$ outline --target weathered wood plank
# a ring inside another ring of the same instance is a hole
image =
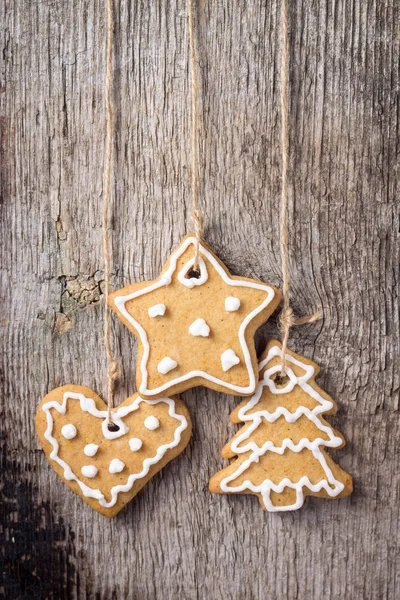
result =
[[[69,382],[87,385],[105,394],[105,354],[102,349],[101,256],[104,42],[104,6],[100,0],[0,2],[2,60],[0,94],[1,157],[0,208],[1,245],[2,433],[4,592],[8,598],[103,598],[252,600],[257,598],[395,600],[399,587],[399,326],[398,306],[399,224],[397,209],[399,140],[399,4],[397,0],[290,2],[291,56],[290,84],[291,154],[290,231],[294,309],[301,315],[322,307],[324,321],[292,332],[291,347],[322,365],[321,384],[339,403],[340,413],[332,420],[349,442],[334,458],[355,478],[354,496],[334,503],[310,498],[303,510],[292,514],[263,514],[256,498],[212,496],[207,490],[208,478],[224,465],[218,453],[235,430],[227,418],[238,399],[199,389],[183,394],[193,418],[194,434],[188,450],[165,468],[113,522],[103,520],[66,489],[49,468],[35,436],[33,418],[40,399],[50,388]],[[199,3],[202,147],[201,198],[206,214],[206,239],[234,272],[280,285],[279,248],[279,2],[238,1]],[[113,238],[113,285],[119,287],[132,281],[156,276],[168,254],[190,227],[190,181],[189,100],[184,1],[116,2],[114,98],[116,113]],[[120,400],[134,392],[135,340],[115,319],[114,343],[125,373],[117,391]],[[259,334],[259,347],[277,331],[273,321]]]

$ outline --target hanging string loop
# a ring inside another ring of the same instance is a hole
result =
[[[287,0],[281,0],[282,43],[281,50],[281,91],[280,95],[281,117],[281,140],[282,162],[281,201],[281,222],[280,233],[281,259],[283,286],[283,307],[280,316],[280,324],[282,343],[282,355],[281,372],[278,374],[281,380],[286,377],[286,353],[290,330],[292,326],[305,324],[314,322],[322,318],[321,312],[317,312],[311,315],[300,318],[296,318],[290,305],[290,280],[289,263],[287,218],[288,196],[288,175],[289,153],[288,112],[288,85],[289,63],[288,22],[288,4]]]
[[[108,393],[107,397],[108,413],[108,422],[110,427],[112,423],[111,411],[114,406],[114,385],[120,374],[119,364],[114,358],[111,345],[110,316],[110,310],[107,304],[107,300],[110,290],[110,268],[111,264],[109,230],[109,214],[111,170],[113,143],[113,118],[111,84],[112,82],[112,62],[114,17],[113,10],[113,0],[106,0],[107,22],[106,74],[104,87],[105,95],[106,119],[106,136],[104,170],[104,202],[102,220],[103,246],[104,266],[104,294],[105,298],[104,319],[104,342],[107,358],[107,373]]]
[[[195,271],[199,271],[199,253],[200,241],[203,235],[203,228],[204,220],[203,215],[199,207],[199,186],[198,163],[198,115],[197,111],[198,99],[198,87],[196,57],[196,51],[194,31],[194,0],[188,0],[188,5],[187,10],[188,14],[190,57],[189,63],[190,67],[191,95],[191,136],[192,168],[192,212],[191,216],[193,224],[196,241],[195,248],[195,255],[193,269]]]

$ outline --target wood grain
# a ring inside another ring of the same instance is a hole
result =
[[[105,353],[102,348],[102,286],[101,225],[104,124],[105,9],[101,0],[3,0],[0,4],[1,41],[0,126],[1,329],[2,343],[2,548],[4,556],[2,591],[7,598],[195,599],[200,600],[307,599],[396,600],[400,586],[399,477],[399,219],[397,210],[399,141],[399,38],[400,8],[398,0],[334,1],[301,0],[290,3],[290,253],[294,309],[300,316],[322,308],[324,321],[293,331],[289,347],[316,361],[323,370],[318,382],[339,404],[339,412],[331,421],[349,442],[334,458],[355,479],[355,494],[338,502],[309,499],[301,512],[264,515],[255,497],[210,495],[208,478],[226,464],[219,451],[237,429],[227,419],[238,399],[200,388],[182,395],[193,417],[194,434],[188,449],[163,470],[116,519],[109,522],[74,497],[48,466],[34,431],[34,414],[41,398],[52,388],[69,382],[87,386],[105,395]],[[197,13],[201,96],[201,202],[206,215],[206,240],[235,274],[262,279],[280,287],[279,230],[280,153],[279,144],[279,2],[247,0],[202,2]],[[157,276],[167,256],[190,227],[190,120],[184,0],[116,2],[114,100],[116,113],[113,185],[113,288]],[[114,318],[113,343],[125,373],[117,391],[119,402],[134,392],[135,338]],[[277,332],[274,319],[258,334],[258,351]]]

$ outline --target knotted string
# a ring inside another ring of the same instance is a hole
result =
[[[282,33],[281,64],[281,91],[280,95],[281,111],[281,138],[282,160],[281,206],[281,224],[280,231],[281,237],[280,242],[283,285],[283,307],[280,316],[280,323],[282,342],[282,364],[280,377],[286,376],[286,353],[289,336],[290,328],[295,325],[300,325],[313,322],[322,318],[321,312],[317,312],[311,315],[300,318],[296,318],[290,305],[290,275],[289,271],[287,213],[288,199],[288,173],[289,151],[288,116],[288,83],[289,61],[288,26],[288,21],[287,0],[282,0],[281,9]]]
[[[198,172],[198,117],[197,113],[198,95],[198,86],[196,64],[196,51],[194,35],[194,0],[188,0],[188,20],[189,28],[190,60],[191,100],[191,130],[192,152],[192,220],[196,239],[195,250],[195,255],[193,269],[199,272],[199,252],[200,240],[203,234],[203,216],[199,207],[198,198],[199,183]]]
[[[107,43],[105,88],[106,124],[106,138],[104,172],[104,200],[102,224],[103,238],[103,250],[105,270],[104,271],[104,292],[105,298],[104,321],[104,341],[107,357],[107,371],[108,393],[107,397],[108,411],[108,423],[112,425],[111,413],[114,403],[114,384],[119,375],[119,363],[114,359],[110,339],[111,335],[110,326],[110,309],[108,308],[107,301],[110,289],[110,243],[108,230],[109,223],[110,186],[111,172],[113,129],[113,116],[111,91],[112,69],[113,31],[113,0],[106,0],[107,20]]]

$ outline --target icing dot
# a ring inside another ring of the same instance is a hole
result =
[[[227,371],[234,366],[240,363],[240,359],[239,358],[232,349],[229,349],[222,353],[221,358],[222,369],[225,373]]]
[[[163,304],[158,304],[153,306],[148,309],[148,313],[151,318],[154,318],[158,316],[164,316],[166,310],[166,306]]]
[[[123,463],[120,459],[116,458],[110,462],[109,468],[109,472],[113,474],[118,473],[120,473],[125,467],[125,463]]]
[[[133,452],[140,450],[143,444],[141,440],[138,438],[132,438],[129,440],[129,444],[130,448]]]
[[[98,472],[98,468],[96,466],[92,465],[87,465],[82,467],[81,471],[84,476],[88,478],[92,478],[96,476]]]
[[[72,424],[67,424],[62,427],[61,432],[64,437],[69,440],[74,438],[77,434],[77,430],[75,426]]]
[[[240,306],[240,299],[232,296],[228,296],[225,300],[225,310],[229,312],[233,312],[238,310]]]
[[[95,455],[96,454],[99,447],[98,445],[91,443],[92,444],[87,444],[84,448],[84,454],[87,456],[91,457]]]
[[[164,357],[159,363],[157,368],[159,373],[166,375],[170,370],[175,369],[178,365],[178,363],[174,360],[169,357]]]
[[[157,429],[160,425],[160,424],[159,420],[155,417],[154,416],[150,416],[146,418],[144,422],[144,426],[148,429],[152,431]]]
[[[198,337],[196,336],[208,337],[210,332],[210,328],[207,324],[206,321],[202,318],[198,318],[190,325],[189,329],[189,333],[192,335]]]

